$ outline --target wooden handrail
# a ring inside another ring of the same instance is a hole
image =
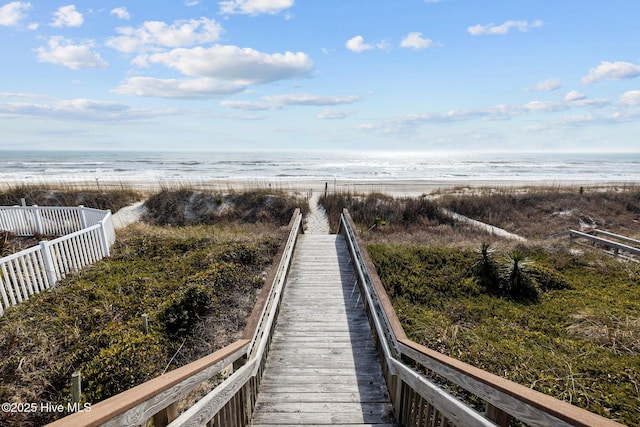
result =
[[[379,277],[376,272],[375,267],[366,250],[360,250],[360,252],[372,283],[388,319],[394,335],[397,340],[407,339],[406,334],[389,298]],[[343,216],[345,221],[341,222],[341,226],[348,225],[353,232],[354,239],[360,249],[365,247],[359,236],[355,232],[357,229],[354,222],[347,209],[343,209]]]
[[[621,424],[555,398],[483,370],[406,339],[401,341],[402,354],[488,402],[530,425],[569,426],[600,426],[605,427],[622,426]]]
[[[590,412],[485,371],[421,345],[407,338],[380,280],[375,268],[368,255],[361,240],[355,231],[356,227],[348,211],[344,209],[341,221],[341,232],[348,233],[347,228],[351,229],[349,233],[357,245],[378,298],[381,302],[380,306],[391,327],[389,333],[393,335],[399,344],[400,356],[395,362],[402,363],[403,358],[411,360],[443,377],[486,401],[490,406],[531,425],[548,426],[587,426],[618,427],[623,425]],[[494,414],[493,419],[499,418],[501,414]],[[371,312],[370,316],[376,316],[376,312]],[[398,384],[388,384],[394,386],[397,390]]]
[[[595,228],[591,230],[588,234],[592,234],[591,233],[595,235],[600,234],[609,237],[617,239],[624,242],[629,243],[635,246],[636,247],[640,248],[640,240],[635,239],[624,236]]]
[[[160,410],[174,402],[176,398],[186,393],[196,386],[203,380],[209,378],[245,355],[250,340],[241,339],[211,354],[116,395],[92,406],[90,412],[80,412],[73,414],[48,425],[52,427],[74,427],[83,426],[90,427],[103,425],[109,422],[113,422],[117,425],[132,425],[136,423],[141,424]],[[149,402],[148,408],[136,408],[145,402]],[[133,408],[135,413],[127,414]]]
[[[284,254],[287,243],[287,239],[284,239],[281,243],[274,259],[273,268],[270,269],[265,280],[265,284],[262,288],[243,332],[242,338],[251,340],[253,338],[259,324],[261,316],[263,312],[268,299],[269,294],[273,286],[277,272],[277,266]],[[287,236],[290,236],[297,219],[300,215],[300,209],[296,209],[293,214],[287,227]]]
[[[636,255],[640,255],[640,248],[630,246],[595,236],[595,235],[585,233],[574,230],[569,230],[569,235],[572,237],[578,237],[587,239],[593,242],[600,243],[604,245],[608,246],[616,250],[620,250],[628,252]],[[612,237],[619,238],[624,236],[618,236],[611,233],[599,232],[599,233],[612,236]],[[632,239],[623,238],[629,241],[638,242]]]

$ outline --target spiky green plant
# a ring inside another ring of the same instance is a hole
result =
[[[515,299],[519,299],[535,300],[537,296],[537,292],[533,278],[531,274],[531,268],[533,263],[528,257],[526,253],[523,249],[517,248],[506,255],[501,269],[500,288],[505,294]]]
[[[496,249],[489,242],[483,241],[479,247],[475,251],[477,255],[477,258],[474,264],[474,272],[478,283],[486,289],[492,291],[497,290],[500,281],[495,260]]]

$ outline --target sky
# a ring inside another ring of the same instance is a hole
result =
[[[636,0],[301,0],[282,0],[60,1],[56,0],[0,2],[0,149],[67,150],[341,150],[640,152],[640,2]]]

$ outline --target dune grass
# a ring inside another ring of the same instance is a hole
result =
[[[82,205],[86,207],[105,210],[109,208],[113,214],[123,207],[141,199],[142,193],[122,185],[119,189],[103,191],[95,187],[78,188],[72,185],[56,184],[28,185],[22,184],[3,188],[0,192],[0,206],[9,206],[20,205],[23,198],[27,205],[52,206],[75,206]]]
[[[483,190],[472,194],[457,189],[455,194],[443,194],[430,200],[431,207],[414,215],[406,215],[407,207],[424,203],[424,197],[413,201],[375,195],[328,195],[328,213],[336,218],[343,206],[350,210],[376,268],[409,337],[415,341],[483,369],[630,426],[640,423],[640,264],[618,260],[596,250],[572,248],[567,240],[543,240],[544,236],[578,226],[581,220],[603,226],[615,233],[633,235],[640,212],[637,187],[593,191],[563,188]],[[444,207],[530,237],[529,243],[508,241],[428,213]],[[443,382],[443,386],[467,398],[464,392]]]
[[[263,198],[248,195],[249,200],[265,200],[264,205],[236,204],[234,215],[221,220],[200,219],[195,215],[189,224],[174,222],[168,216],[162,226],[138,223],[119,231],[111,256],[60,282],[55,289],[34,296],[28,301],[7,310],[0,321],[0,400],[7,402],[47,402],[66,405],[70,400],[70,379],[73,371],[82,371],[85,402],[95,403],[170,370],[206,355],[236,340],[243,329],[279,245],[284,237],[284,230],[273,212],[285,215],[290,199],[279,200],[280,194]],[[0,424],[11,426],[44,425],[60,414],[38,412],[27,414],[0,413]],[[199,197],[192,197],[180,209],[198,213],[193,204]],[[150,326],[148,334],[142,332],[142,314],[147,314]],[[262,213],[266,205],[279,207],[275,211]],[[157,213],[152,207],[149,214],[153,218]]]
[[[475,189],[475,193],[457,191],[443,194],[437,201],[440,205],[461,214],[523,236],[532,239],[540,239],[569,229],[598,228],[610,230],[615,229],[617,233],[631,237],[640,238],[640,186],[629,185],[624,187],[559,187]]]

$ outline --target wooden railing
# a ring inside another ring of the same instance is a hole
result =
[[[90,412],[78,412],[52,423],[51,427],[109,426],[123,426],[148,425],[149,419],[153,419],[154,426],[195,426],[236,427],[249,425],[256,399],[285,283],[297,237],[302,231],[302,215],[297,209],[288,226],[288,237],[281,245],[275,259],[274,266],[269,273],[240,340],[212,354],[96,404],[92,406]],[[231,375],[180,415],[177,404],[191,391],[222,372],[231,370]]]
[[[583,238],[594,244],[596,243],[609,248],[613,251],[614,255],[619,255],[619,252],[626,252],[633,255],[640,256],[640,241],[616,234],[596,229],[594,229],[588,232],[581,232],[574,230],[570,230],[567,232],[570,238],[570,239],[579,238]],[[607,238],[598,237],[598,235],[606,236]],[[619,240],[616,242],[611,239]]]
[[[339,231],[346,238],[376,342],[381,358],[381,362],[398,422],[406,426],[479,426],[494,425],[507,426],[513,418],[532,426],[620,426],[620,424],[477,368],[418,344],[408,339],[400,323],[375,269],[356,232],[356,228],[346,208],[341,217]],[[427,370],[456,385],[478,397],[486,403],[484,413],[477,412],[444,391],[421,374],[419,370]]]
[[[10,306],[18,304],[26,300],[31,296],[52,287],[69,273],[77,271],[109,255],[110,247],[115,241],[115,233],[110,211],[104,211],[81,207],[68,208],[36,207],[0,207],[0,230],[9,231],[19,236],[28,236],[40,234],[51,235],[64,235],[51,241],[43,240],[39,245],[5,257],[0,258],[0,316]]]

